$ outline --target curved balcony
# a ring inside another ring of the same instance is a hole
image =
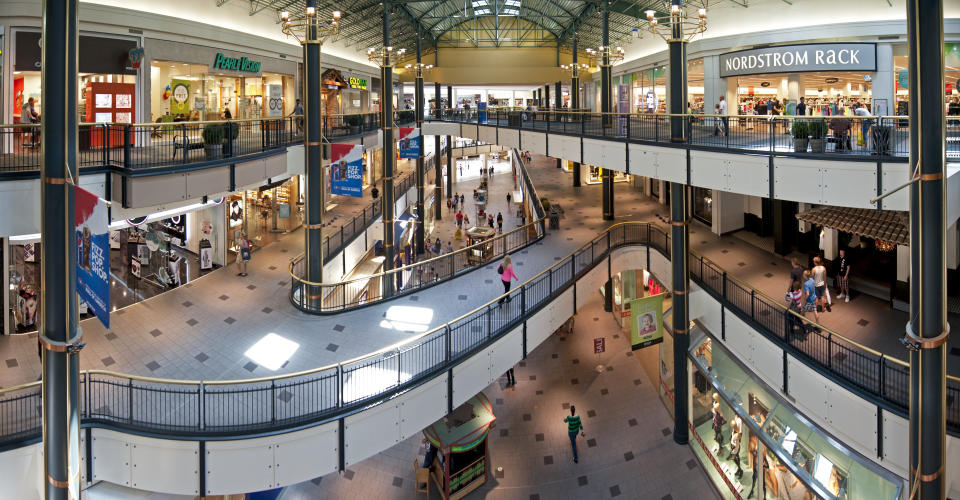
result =
[[[297,373],[253,379],[217,381],[156,379],[98,370],[82,371],[80,381],[81,418],[84,426],[160,437],[194,440],[272,435],[343,419],[418,387],[465,362],[509,333],[522,329],[524,352],[533,348],[551,332],[530,331],[522,326],[545,309],[598,266],[605,263],[614,249],[642,245],[668,259],[670,232],[652,223],[628,222],[611,226],[590,242],[506,294],[515,301],[502,308],[493,301],[439,327],[358,358]],[[900,416],[907,415],[909,366],[903,361],[879,353],[784,309],[783,303],[730,276],[711,260],[692,252],[690,259],[691,279],[732,313],[794,358],[865,400]],[[40,437],[40,382],[0,390],[0,447],[17,447]],[[947,377],[947,426],[951,434],[960,433],[960,378]],[[806,340],[790,337],[790,321],[802,322],[811,333]],[[276,401],[282,394],[288,403],[279,406]]]
[[[483,267],[542,239],[546,233],[546,215],[536,191],[522,162],[518,160],[519,154],[515,149],[511,157],[515,168],[520,174],[526,194],[523,198],[524,213],[531,214],[531,222],[487,240],[438,256],[386,271],[337,282],[323,283],[311,282],[303,278],[305,273],[303,253],[292,259],[289,266],[291,281],[289,299],[296,308],[307,313],[325,315],[354,309],[414,293],[425,288],[450,280],[469,272]],[[392,295],[384,295],[383,282],[399,284]],[[306,297],[321,297],[316,300],[310,300]],[[425,164],[432,163],[428,159]]]

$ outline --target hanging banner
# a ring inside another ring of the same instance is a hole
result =
[[[621,136],[627,136],[628,120],[628,116],[630,112],[630,86],[625,84],[620,84],[618,88],[618,114],[619,112],[618,123]]]
[[[663,294],[657,294],[631,300],[630,305],[631,341],[632,350],[636,350],[659,343],[663,341],[663,316],[662,309]]]
[[[331,144],[331,151],[330,180],[332,194],[343,195],[354,197],[362,197],[362,164],[363,146],[359,144]]]
[[[419,158],[421,149],[420,144],[421,140],[420,129],[415,127],[407,127],[409,128],[400,127],[397,139],[399,143],[399,152],[400,158],[407,159],[415,159]]]
[[[268,107],[267,105],[268,111],[267,116],[274,117],[278,117],[283,116],[283,106],[282,85],[277,85],[273,84],[271,85],[267,85]]]
[[[191,110],[190,107],[190,80],[171,79],[171,91],[170,114],[175,116],[178,115],[189,115]]]
[[[110,296],[109,273],[109,245],[108,212],[106,204],[95,195],[79,187],[75,187],[75,226],[77,246],[77,290],[81,299],[86,302],[105,327],[109,329]]]
[[[484,124],[487,123],[487,102],[480,102],[477,104],[478,116],[478,123]]]

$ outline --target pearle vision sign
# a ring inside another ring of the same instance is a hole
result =
[[[771,73],[826,71],[876,71],[876,45],[872,43],[836,43],[832,44],[809,44],[769,47],[744,50],[719,55],[720,69],[720,77],[724,77]]]

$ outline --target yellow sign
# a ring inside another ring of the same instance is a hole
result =
[[[365,79],[355,77],[351,77],[348,79],[349,87],[352,89],[367,90],[367,80]]]

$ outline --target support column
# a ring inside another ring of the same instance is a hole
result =
[[[453,169],[452,152],[454,147],[453,136],[447,135],[447,142],[448,147],[447,152],[447,162],[446,173],[447,177],[446,186],[447,199],[452,198],[453,191],[452,187],[453,181]],[[452,86],[448,85],[447,88],[447,96],[448,106],[451,110],[455,108],[453,98],[453,91]]]
[[[442,162],[441,139],[441,135],[434,135],[434,163],[435,173],[434,216],[436,221],[440,221],[442,217],[443,181],[442,176]],[[435,82],[435,109],[434,114],[437,119],[442,118],[441,95],[441,86],[439,82]]]
[[[422,133],[424,98],[424,93],[422,73],[422,69],[418,67],[416,71],[415,86],[415,114],[416,126],[421,132],[421,147],[416,163],[416,171],[417,203],[416,201],[417,217],[415,232],[415,253],[420,254],[424,253],[425,227],[425,184],[424,156],[425,144],[425,138]],[[416,61],[418,65],[422,64],[422,35],[418,24],[418,31],[416,41]]]
[[[42,264],[40,342],[43,346],[42,357],[43,453],[45,499],[80,498],[79,427],[78,398],[79,360],[74,345],[80,341],[77,325],[76,246],[73,225],[75,216],[73,188],[68,178],[77,179],[77,63],[78,53],[77,22],[78,0],[45,0],[43,5],[42,84],[45,93],[42,102],[43,165],[41,171],[41,260]]]
[[[570,104],[571,110],[579,110],[580,106],[580,88],[579,69],[575,69],[577,76],[572,76],[571,81],[571,88],[570,92],[571,98]],[[578,64],[578,47],[576,35],[575,33],[572,38],[572,64],[575,68]]]
[[[394,179],[395,145],[393,137],[393,69],[388,55],[384,54],[381,71],[381,127],[383,138],[382,144],[383,150],[382,160],[383,164],[383,185],[381,206],[383,225],[383,234],[384,256],[383,268],[385,272],[393,269],[395,256],[394,239],[394,206],[395,202],[394,185]],[[390,0],[383,0],[383,47],[390,47]],[[391,297],[394,292],[394,278],[390,275],[381,282],[384,297]]]
[[[945,467],[946,350],[949,328],[946,319],[946,269],[945,252],[946,206],[945,151],[945,112],[943,103],[944,65],[943,0],[907,0],[907,15],[910,109],[910,145],[909,172],[919,171],[919,179],[910,186],[910,252],[911,256],[910,307],[910,322],[907,326],[907,336],[918,349],[910,351],[909,462],[910,497],[919,500],[943,500],[946,494]]]
[[[543,103],[544,107],[549,107],[550,105],[550,87],[549,85],[545,85],[543,90],[543,94],[544,98],[543,99]]]
[[[326,190],[322,165],[322,121],[320,44],[315,43],[304,43],[305,157],[304,181],[305,185],[305,206],[306,220],[304,224],[305,250],[305,280],[314,283],[323,283],[323,234],[322,227],[324,222]],[[307,296],[305,302],[311,309],[318,308],[321,295],[321,287],[309,286],[305,291]],[[308,0],[307,7],[316,7],[317,0]],[[316,33],[307,33],[307,39],[316,39]]]
[[[601,119],[603,127],[613,127],[612,114],[613,110],[612,106],[611,83],[611,67],[607,52],[604,52],[601,68],[601,110],[603,114]],[[607,169],[602,169],[602,214],[603,220],[614,220],[614,189],[613,178],[615,173]],[[603,0],[602,17],[602,46],[609,51],[609,0]]]
[[[555,100],[554,107],[559,110],[563,108],[562,91],[562,82],[558,81],[555,84]]]
[[[689,347],[689,306],[688,302],[689,282],[689,226],[688,185],[670,182],[671,235],[671,258],[673,289],[674,377],[674,441],[679,444],[686,444],[688,440],[688,384],[686,355]],[[669,113],[686,113],[687,89],[686,44],[683,38],[681,23],[674,23],[672,37],[669,43]],[[671,137],[673,141],[682,142],[686,141],[684,121],[682,117],[673,117],[671,121]],[[673,0],[673,4],[682,7],[682,0]]]
[[[896,104],[894,78],[894,58],[891,44],[887,43],[881,43],[877,45],[876,61],[877,65],[877,71],[872,74],[872,114],[876,116],[888,115],[892,115],[896,113]]]
[[[573,187],[581,187],[581,183],[582,171],[580,162],[575,161],[573,164]]]

